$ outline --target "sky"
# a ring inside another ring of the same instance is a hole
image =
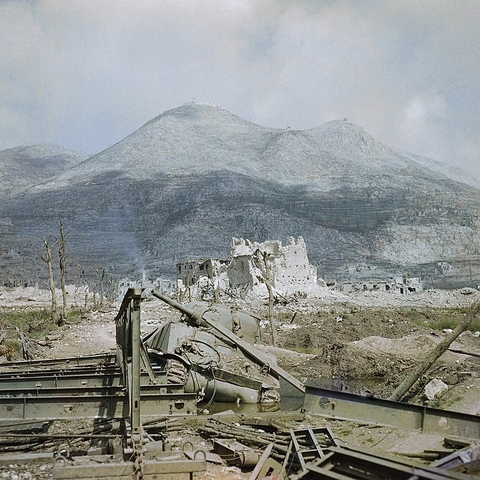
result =
[[[159,114],[190,101],[210,102],[256,124],[274,128],[310,129],[331,120],[347,118],[386,144],[480,174],[480,0],[0,0],[0,150],[39,143],[52,143],[93,155],[111,146]]]

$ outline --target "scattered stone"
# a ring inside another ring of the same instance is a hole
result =
[[[434,378],[426,385],[424,389],[424,393],[427,399],[430,401],[440,396],[449,389],[448,385],[438,378]]]

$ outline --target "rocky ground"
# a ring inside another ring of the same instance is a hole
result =
[[[278,333],[276,347],[271,346],[271,337],[266,321],[264,348],[274,352],[280,365],[301,380],[314,380],[326,387],[387,398],[421,359],[448,334],[448,329],[435,329],[431,326],[435,319],[451,315],[457,323],[467,314],[470,306],[480,299],[480,292],[473,289],[413,293],[406,296],[391,293],[367,292],[345,295],[325,289],[323,295],[312,298],[294,298],[274,304],[275,323]],[[477,331],[467,331],[462,334],[409,392],[408,401],[476,415],[480,414],[480,340]],[[105,352],[115,348],[115,334],[114,317],[119,305],[110,305],[95,309],[87,308],[80,321],[67,323],[34,346],[39,358],[52,358]],[[329,422],[343,443],[362,446],[375,446],[387,452],[414,456],[427,448],[438,448],[442,443],[442,438],[409,432],[395,432],[386,428],[370,428],[364,425],[349,425],[345,422]],[[0,317],[6,309],[31,309],[49,306],[49,294],[33,289],[2,289],[0,293]],[[142,331],[147,333],[166,320],[179,319],[179,314],[160,300],[148,295],[141,305]],[[233,467],[209,466],[207,473],[195,475],[197,479],[230,478],[249,478],[249,473]],[[266,299],[252,298],[235,302],[235,307],[266,318]],[[2,478],[50,478],[51,471],[31,473],[3,467],[1,471]],[[428,399],[423,388],[432,379],[441,380],[448,388],[440,396]],[[70,305],[85,308],[85,294],[71,288],[69,295]]]

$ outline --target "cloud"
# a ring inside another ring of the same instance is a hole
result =
[[[427,92],[422,95],[418,95],[410,101],[400,113],[400,117],[395,134],[397,142],[401,141],[416,145],[421,151],[428,151],[433,158],[439,158],[445,146],[441,140],[442,128],[447,116],[447,106],[444,98],[440,95]]]
[[[386,143],[449,163],[474,168],[480,164],[477,146],[479,135],[480,62],[479,41],[480,1],[392,0],[361,2],[353,0],[161,0],[70,0],[0,1],[0,148],[46,141],[93,153],[108,147],[163,111],[193,99],[211,102],[251,121],[271,127],[312,128],[331,119],[347,117]]]

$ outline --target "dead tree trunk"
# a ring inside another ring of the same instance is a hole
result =
[[[60,279],[62,295],[62,308],[61,313],[62,321],[65,321],[67,317],[67,305],[66,282],[66,257],[65,242],[64,223],[62,220],[60,223],[60,232],[59,257]]]
[[[273,289],[270,280],[265,280],[266,288],[267,286],[269,300],[268,301],[268,320],[270,324],[272,333],[272,345],[276,348],[277,342],[277,333],[273,315],[273,306],[274,300]]]
[[[104,287],[105,273],[106,273],[104,268],[98,269],[96,266],[95,269],[96,272],[99,276],[99,284],[100,290],[99,294],[100,298],[99,303],[100,306],[103,306],[104,298]]]
[[[452,342],[463,332],[468,329],[474,318],[476,318],[480,311],[480,302],[473,303],[468,313],[461,323],[436,346],[431,352],[427,354],[424,360],[420,362],[418,366],[414,370],[397,388],[388,400],[399,401],[404,397],[407,392],[416,382],[433,364],[449,347]]]
[[[54,279],[52,261],[52,250],[57,243],[57,241],[53,243],[53,245],[50,244],[50,238],[44,238],[44,242],[46,250],[46,256],[40,255],[41,259],[47,264],[49,280],[49,287],[51,295],[51,315],[53,320],[58,324],[59,322],[58,308],[57,303],[56,296]]]
[[[264,277],[264,282],[267,288],[268,294],[268,304],[267,317],[271,328],[272,338],[272,344],[275,348],[277,344],[277,333],[275,324],[273,316],[273,311],[274,297],[272,284],[271,279],[271,270],[270,265],[268,259],[268,253],[263,251],[262,255],[264,267],[263,271]]]
[[[113,304],[115,297],[115,287],[117,282],[114,276],[110,275],[109,275],[108,279],[109,283],[109,301],[112,305]]]

